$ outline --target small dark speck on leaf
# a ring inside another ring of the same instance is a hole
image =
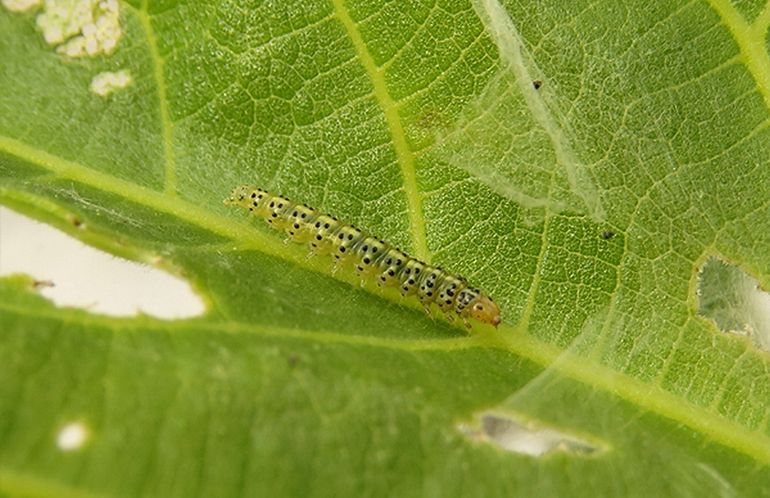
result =
[[[616,234],[612,231],[611,231],[607,230],[609,231],[604,231],[601,235],[604,240],[608,240],[614,237],[615,235]]]
[[[535,90],[539,90],[543,84],[542,80],[534,80],[532,83]]]
[[[83,229],[85,228],[85,223],[75,215],[71,214],[67,217],[70,223],[76,228]]]

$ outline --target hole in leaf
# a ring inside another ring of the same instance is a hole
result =
[[[61,428],[57,435],[56,440],[58,448],[63,451],[71,451],[80,449],[89,437],[89,432],[86,426],[80,422],[72,422]]]
[[[41,294],[59,306],[71,306],[84,308],[88,311],[116,316],[133,316],[140,312],[164,319],[188,318],[202,314],[205,309],[204,303],[187,282],[164,271],[120,258],[86,245],[58,230],[4,208],[0,208],[0,276],[23,272],[36,278],[36,287]],[[81,223],[79,228],[86,231],[85,224]]]
[[[770,351],[770,295],[761,289],[758,281],[736,266],[712,256],[704,263],[699,272],[697,290],[699,314],[714,321],[723,332],[741,335],[749,337],[758,348]]]
[[[533,456],[541,456],[556,452],[562,452],[589,456],[603,450],[603,448],[579,438],[549,427],[538,427],[532,423],[519,422],[510,416],[497,413],[485,413],[473,424],[460,424],[458,428],[461,433],[475,441],[488,443],[510,452]]]
[[[8,11],[13,12],[24,12],[33,8],[37,8],[42,2],[42,0],[2,0],[2,4]]]

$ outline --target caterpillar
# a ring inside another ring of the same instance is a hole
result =
[[[338,264],[352,263],[362,278],[375,277],[378,285],[398,288],[403,296],[416,296],[429,315],[431,304],[435,303],[451,322],[458,315],[467,327],[471,327],[469,318],[497,327],[501,321],[499,307],[488,294],[469,285],[466,279],[415,259],[384,241],[305,204],[297,204],[283,196],[275,195],[255,186],[243,185],[235,188],[224,203],[245,208],[253,215],[265,219],[273,229],[284,231],[292,241],[309,245],[314,254],[332,255]]]

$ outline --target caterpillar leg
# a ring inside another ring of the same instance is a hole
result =
[[[450,322],[454,322],[456,314],[451,311],[448,311],[444,313],[446,319]]]
[[[357,269],[356,270],[356,274],[359,278],[359,284],[361,288],[364,288],[366,283],[366,275]]]
[[[468,327],[469,331],[472,327],[472,326],[467,317],[462,317],[463,322],[467,329]]]
[[[335,258],[332,263],[331,270],[332,275],[335,275],[342,265],[339,256],[335,255]]]
[[[430,308],[430,304],[423,304],[423,308],[425,313],[429,316],[432,317],[431,309]]]

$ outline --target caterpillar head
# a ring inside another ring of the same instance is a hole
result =
[[[496,327],[500,324],[501,320],[499,308],[492,298],[480,292],[469,305],[470,310],[469,313],[472,318],[483,323],[491,324]]]
[[[268,208],[267,204],[273,197],[266,191],[253,186],[244,185],[235,188],[229,197],[224,200],[224,203],[228,205],[235,205],[247,209],[254,214],[260,216],[267,216],[272,210]]]

